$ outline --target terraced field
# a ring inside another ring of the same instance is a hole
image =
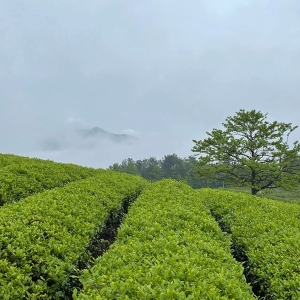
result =
[[[185,184],[172,180],[163,180],[156,183],[150,183],[140,177],[119,173],[6,155],[0,155],[0,182],[3,205],[0,209],[0,299],[300,299],[300,206],[233,192],[206,189],[194,190]]]
[[[132,206],[118,233],[118,239],[106,253],[96,261],[93,269],[84,271],[81,278],[83,285],[83,290],[78,294],[74,292],[74,299],[254,299],[250,288],[247,284],[243,274],[242,266],[232,258],[230,250],[230,240],[220,229],[217,222],[211,217],[209,210],[201,203],[193,190],[186,185],[170,180],[165,180],[148,186]]]
[[[251,283],[256,294],[265,299],[300,299],[300,208],[299,204],[285,203],[273,200],[250,196],[240,193],[204,189],[198,191],[199,197],[211,210],[212,214],[218,221],[223,230],[227,232],[231,238],[236,258],[243,262],[246,275]]]
[[[61,187],[73,181],[90,177],[99,173],[103,172],[103,170],[96,170],[91,168],[87,168],[71,164],[67,164],[55,163],[51,161],[47,161],[38,159],[33,159],[12,155],[0,154],[0,205],[17,201],[33,194],[57,187]]]

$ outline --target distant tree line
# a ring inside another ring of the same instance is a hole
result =
[[[134,160],[131,158],[124,159],[121,164],[115,163],[107,168],[110,170],[136,175],[139,175],[150,181],[156,181],[160,180],[164,178],[170,178],[185,182],[186,183],[194,188],[210,187],[214,188],[219,187],[224,187],[224,182],[221,178],[217,179],[206,179],[197,177],[194,171],[195,164],[197,160],[195,156],[190,156],[187,158],[181,158],[174,154],[166,155],[161,159],[158,159],[154,157],[151,157],[147,159],[139,160]]]

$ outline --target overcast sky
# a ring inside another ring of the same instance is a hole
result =
[[[166,154],[176,153],[182,157],[191,155],[192,139],[205,138],[205,132],[220,127],[227,116],[232,116],[240,109],[256,109],[269,114],[269,121],[277,120],[300,125],[300,0],[144,0],[54,0],[50,1],[30,0],[0,0],[0,152],[40,157],[98,167],[105,167],[114,162],[119,162],[128,157],[136,159],[153,156],[160,158]],[[91,128],[97,126],[115,133],[130,133],[140,138],[140,144],[133,146],[118,146],[104,144],[92,150],[72,148],[68,150],[52,152],[41,152],[35,146],[42,137],[60,135],[74,128]],[[299,140],[300,129],[294,133]]]

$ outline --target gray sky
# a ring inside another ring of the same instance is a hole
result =
[[[185,1],[171,0],[54,0],[50,1],[30,0],[0,0],[0,152],[40,157],[98,167],[105,167],[114,162],[119,162],[128,157],[136,159],[152,156],[159,158],[166,154],[176,153],[181,157],[191,155],[192,139],[205,138],[205,132],[220,127],[227,116],[232,116],[240,109],[256,109],[269,114],[269,121],[277,120],[300,125],[299,113],[300,109],[300,0],[194,0]],[[43,137],[65,134],[73,128],[91,128],[95,126],[117,133],[132,133],[142,139],[138,145],[130,146],[99,145],[96,149],[73,149],[57,152],[40,152],[36,147],[36,142]],[[299,140],[300,129],[293,134]]]

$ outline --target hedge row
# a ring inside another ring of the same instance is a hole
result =
[[[103,230],[103,226],[109,215],[119,216],[123,201],[129,197],[136,197],[138,192],[142,189],[146,182],[143,178],[106,171],[100,175],[70,184],[63,188],[55,189],[26,198],[21,202],[5,205],[0,211],[0,299],[64,299],[66,291],[70,290],[69,278],[78,264],[79,259],[90,260],[90,254],[86,250],[93,237]]]
[[[16,164],[21,162],[25,160],[23,159],[30,159],[24,157],[11,154],[4,154],[0,153],[0,168],[2,168],[8,165]]]
[[[71,164],[56,163],[51,161],[37,159],[33,159],[11,155],[0,154],[0,205],[17,201],[36,193],[56,187],[61,187],[70,182],[90,177],[102,172],[104,170],[96,170],[91,168],[87,168]]]
[[[235,246],[236,252],[245,262],[245,266],[248,277],[252,280],[252,284],[258,295],[262,296],[266,299],[300,299],[300,206],[296,204],[284,203],[273,200],[255,197],[248,195],[225,191],[207,190],[198,191],[200,198],[205,199],[213,213],[224,229],[231,233],[231,236]]]
[[[73,292],[73,299],[244,299],[254,299],[251,289],[246,283],[241,265],[235,261],[231,255],[229,239],[220,229],[207,208],[198,201],[198,197],[192,189],[184,184],[169,180],[164,180],[147,187],[131,207],[119,230],[117,240],[103,256],[97,259],[93,268],[85,270],[81,278],[83,290]]]

